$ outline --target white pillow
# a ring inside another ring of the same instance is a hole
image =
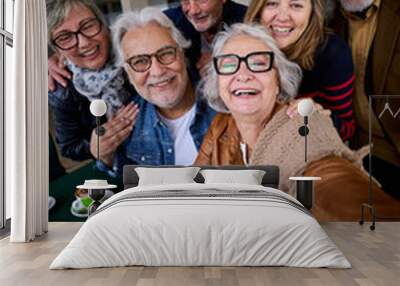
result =
[[[171,168],[156,168],[138,167],[134,169],[138,175],[139,179],[138,186],[155,185],[174,184],[195,183],[194,179],[201,168],[197,167],[193,167]]]
[[[200,170],[201,175],[205,178],[205,183],[229,183],[244,184],[257,185],[261,185],[264,176],[266,172],[262,170],[228,170],[210,169]]]

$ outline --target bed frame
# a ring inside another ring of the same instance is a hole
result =
[[[267,187],[278,188],[279,182],[279,167],[272,165],[249,166],[233,165],[228,165],[224,166],[197,166],[203,169],[210,169],[233,170],[243,170],[254,169],[267,171],[262,180],[262,185]],[[123,169],[123,178],[124,190],[138,185],[139,178],[135,170],[136,167],[141,167],[164,168],[181,168],[187,166],[167,165],[156,166],[142,165],[125,165]],[[204,183],[204,179],[200,173],[198,173],[194,180],[199,183]]]

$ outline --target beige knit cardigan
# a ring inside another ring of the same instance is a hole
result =
[[[330,116],[316,111],[309,117],[309,135],[307,136],[308,146],[307,164],[304,158],[304,137],[300,136],[298,132],[299,127],[303,125],[304,121],[300,115],[290,119],[286,113],[287,107],[284,107],[275,114],[262,131],[257,141],[250,159],[250,165],[277,165],[280,169],[280,180],[279,189],[293,195],[295,194],[295,182],[289,181],[289,177],[294,176],[301,176],[305,169],[308,163],[318,160],[330,155],[335,155],[347,159],[356,165],[357,167],[362,168],[362,159],[368,152],[368,146],[364,147],[357,151],[352,150],[344,144],[333,124]],[[323,177],[323,173],[319,176]]]

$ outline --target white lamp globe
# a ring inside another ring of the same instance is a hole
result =
[[[298,113],[303,117],[311,115],[311,114],[313,111],[313,103],[311,99],[302,99],[298,104]]]
[[[92,101],[90,105],[90,110],[91,114],[97,117],[101,117],[102,116],[106,113],[107,109],[107,106],[104,100],[100,99],[96,99]]]

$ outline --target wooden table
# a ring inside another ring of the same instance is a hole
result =
[[[229,286],[294,285],[399,285],[400,265],[400,222],[378,222],[376,231],[370,231],[367,225],[361,226],[356,222],[323,223],[323,228],[342,251],[352,264],[353,268],[345,270],[339,269],[314,269],[279,267],[129,267],[74,270],[48,270],[49,265],[52,261],[71,239],[83,223],[76,222],[58,222],[49,224],[49,233],[31,243],[22,244],[18,243],[10,244],[8,237],[0,241],[0,286],[29,285],[66,285],[71,286],[78,285],[82,286],[93,285],[134,285],[138,286],[163,285],[173,286],[186,285],[225,285]]]

